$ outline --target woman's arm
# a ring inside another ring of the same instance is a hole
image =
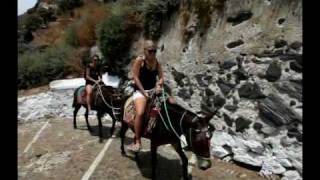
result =
[[[158,80],[156,85],[161,87],[162,86],[164,82],[163,71],[160,63],[158,61],[157,66],[158,73],[159,79],[160,80]]]
[[[143,87],[139,78],[141,63],[142,63],[142,59],[138,57],[139,58],[136,58],[133,65],[132,70],[133,79],[135,83],[138,88],[142,93],[143,95],[148,96],[146,92],[145,92]]]

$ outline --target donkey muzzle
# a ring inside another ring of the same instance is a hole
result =
[[[205,158],[197,157],[198,161],[197,160],[198,164],[198,168],[202,170],[205,170],[211,167],[212,164],[210,159],[209,158]]]

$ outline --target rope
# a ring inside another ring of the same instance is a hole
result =
[[[174,133],[181,142],[183,142],[184,145],[188,145],[186,144],[185,143],[181,138],[180,138],[178,134],[173,127],[171,123],[171,122],[167,109],[166,105],[165,96],[164,88],[162,86],[162,95],[164,99],[164,104],[165,110],[168,120],[169,124],[172,129]]]
[[[122,108],[115,108],[112,103],[112,99],[111,102],[112,105],[109,105],[104,98],[103,93],[102,95],[102,91],[100,85],[96,83],[95,85],[99,86],[98,87],[98,92],[102,98],[103,102],[110,108],[111,108],[113,115],[116,119],[117,120],[118,120],[117,116],[114,114],[121,114],[119,113],[115,113],[114,110],[115,109],[121,110],[120,109]]]

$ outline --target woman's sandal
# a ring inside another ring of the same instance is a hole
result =
[[[129,151],[138,152],[141,150],[141,145],[139,144],[135,144],[133,143],[128,146],[127,147],[127,148]]]

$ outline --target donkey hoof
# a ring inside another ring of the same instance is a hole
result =
[[[93,132],[92,128],[88,127],[88,131],[91,132]]]
[[[75,129],[77,129],[77,126],[75,125],[72,127]]]
[[[121,152],[121,154],[123,157],[127,157],[127,156],[126,152],[122,151],[124,152]]]
[[[103,139],[101,138],[99,138],[99,143],[103,143]]]

